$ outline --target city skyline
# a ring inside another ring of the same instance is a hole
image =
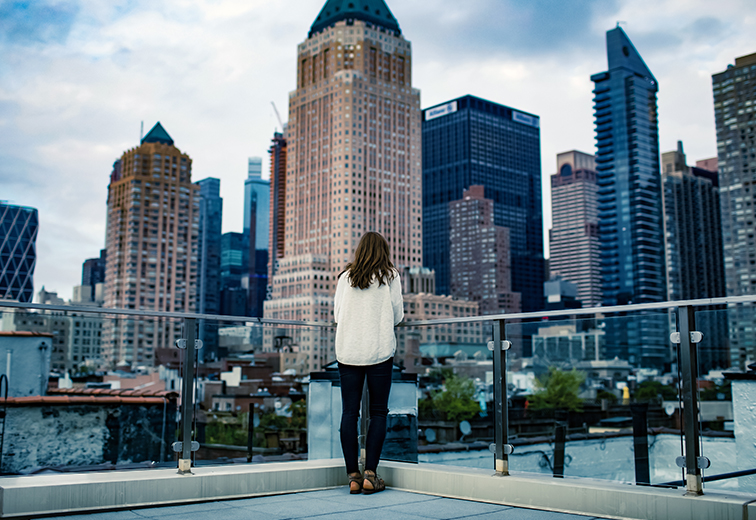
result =
[[[23,12],[9,3],[0,4],[0,49],[8,58],[0,70],[0,199],[40,209],[40,226],[35,291],[44,285],[67,298],[78,281],[81,263],[104,247],[107,181],[113,160],[138,141],[140,120],[147,129],[160,120],[193,156],[196,178],[220,177],[225,206],[223,231],[241,231],[243,206],[241,194],[248,156],[264,156],[263,172],[268,172],[266,151],[277,123],[270,100],[283,112],[295,81],[295,48],[322,5],[301,0],[267,6],[227,1],[208,6],[200,2],[180,7],[169,1],[151,9],[140,2],[102,6],[74,2],[36,3]],[[594,154],[590,75],[606,69],[604,34],[619,21],[659,80],[660,152],[674,149],[677,140],[684,140],[691,161],[717,155],[710,75],[723,70],[737,57],[752,53],[756,9],[745,2],[687,3],[683,9],[672,2],[582,2],[554,8],[545,2],[475,2],[465,5],[442,1],[429,8],[425,2],[388,2],[413,48],[413,85],[420,89],[422,109],[468,93],[542,116],[541,157],[545,232],[550,226],[549,174],[553,172],[556,153],[574,149]]]

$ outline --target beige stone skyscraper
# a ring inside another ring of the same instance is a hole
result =
[[[333,294],[337,277],[349,261],[360,238],[367,231],[379,231],[389,242],[394,263],[399,267],[420,266],[422,262],[420,93],[411,83],[411,45],[403,37],[397,22],[383,0],[328,0],[310,29],[307,39],[298,46],[297,86],[290,96],[287,145],[284,254],[278,261],[276,272],[271,282],[271,300],[265,302],[265,318],[331,321]],[[316,369],[333,359],[333,342],[328,332],[315,330],[304,333],[296,340],[308,355],[309,370]],[[275,331],[266,331],[266,345],[270,345]]]
[[[106,241],[107,259],[105,279],[105,307],[174,312],[194,312],[197,270],[197,237],[199,222],[199,187],[191,183],[191,158],[180,150],[158,122],[141,141],[140,145],[125,152],[115,164],[108,190],[107,236]],[[174,341],[180,334],[180,324],[141,319],[124,319],[116,321],[108,319],[104,325],[103,360],[109,366],[124,363],[133,366],[154,364],[156,349],[172,347]]]
[[[602,305],[602,286],[598,226],[598,189],[595,160],[594,156],[574,150],[557,154],[557,172],[551,176],[553,225],[550,231],[550,269],[552,276],[558,276],[577,285],[578,289],[577,299],[582,302],[583,307],[590,307]]]

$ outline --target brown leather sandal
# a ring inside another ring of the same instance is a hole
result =
[[[358,494],[362,492],[362,486],[363,476],[359,472],[352,474],[348,474],[350,494]],[[356,488],[351,485],[356,483]]]
[[[385,489],[385,484],[383,479],[373,471],[367,470],[364,473],[364,481],[362,485],[362,494],[370,494],[382,491]],[[365,484],[370,484],[371,488],[367,488]]]

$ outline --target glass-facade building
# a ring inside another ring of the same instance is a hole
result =
[[[263,313],[263,302],[266,298],[268,282],[268,255],[270,224],[270,181],[261,178],[262,164],[262,159],[258,157],[250,157],[248,161],[248,177],[245,181],[244,218],[243,232],[249,248],[248,255],[248,282],[249,286],[248,303],[248,315],[262,317]]]
[[[619,305],[664,301],[666,293],[657,111],[657,81],[623,30],[618,27],[605,33],[609,70],[591,76],[594,85],[594,110],[596,141],[596,164],[598,191],[599,241],[601,262],[603,305]],[[607,357],[623,357],[637,366],[661,368],[669,359],[669,345],[658,338],[665,338],[665,323],[655,317],[647,319],[637,319],[617,328],[616,335],[607,330]]]
[[[450,294],[450,233],[449,202],[461,199],[465,190],[474,185],[484,185],[485,197],[494,201],[494,225],[508,228],[510,232],[512,291],[521,293],[522,311],[535,311],[543,308],[544,269],[541,190],[540,133],[538,116],[469,95],[423,110],[422,116],[423,162],[423,265],[436,270],[436,294]]]
[[[0,299],[8,299],[28,303],[32,301],[34,292],[33,283],[33,276],[36,263],[36,240],[39,226],[38,209],[8,204],[0,201]]]
[[[246,316],[248,287],[247,282],[248,244],[243,233],[229,232],[221,236],[220,274],[221,290],[221,315]]]
[[[223,200],[220,196],[220,180],[216,178],[206,178],[195,183],[200,186],[199,199],[200,217],[198,239],[198,253],[197,309],[200,314],[219,314],[221,310],[220,301],[220,268]],[[218,337],[218,322],[201,320],[199,325],[199,338],[205,343],[201,354],[207,359],[217,357]]]

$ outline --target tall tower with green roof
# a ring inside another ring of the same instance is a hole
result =
[[[297,53],[297,83],[289,98],[289,117],[286,134],[287,158],[285,186],[285,232],[283,256],[276,259],[275,275],[271,281],[271,299],[265,302],[265,317],[326,321],[333,321],[332,304],[337,277],[351,259],[360,237],[367,231],[378,231],[388,240],[393,261],[400,268],[422,265],[420,92],[412,87],[412,55],[410,43],[404,39],[398,22],[384,0],[328,0],[318,14]],[[306,332],[296,340],[307,355],[303,372],[314,371],[334,358],[331,341],[326,330]],[[265,345],[272,345],[275,331],[268,330]]]
[[[108,188],[105,289],[105,307],[168,312],[195,312],[196,307],[199,210],[199,187],[191,182],[191,158],[176,147],[172,138],[159,122],[141,140],[140,145],[125,152],[115,163]],[[175,323],[140,320],[108,320],[103,328],[102,359],[111,367],[124,363],[131,366],[153,366],[161,349],[171,348],[174,340],[180,333]]]

